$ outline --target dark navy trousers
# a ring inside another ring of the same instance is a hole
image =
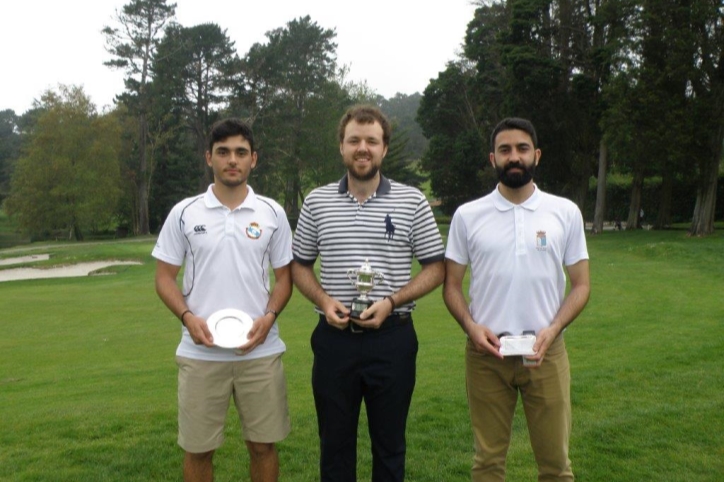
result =
[[[367,414],[373,461],[372,482],[400,482],[404,481],[406,448],[405,439],[406,423],[415,383],[418,343],[411,317],[406,323],[391,323],[389,318],[379,330],[352,333],[350,329],[340,330],[329,325],[322,316],[312,335],[311,342],[314,357],[312,384],[318,421],[321,450],[320,471],[322,482],[356,482],[357,433],[361,404],[364,399]]]

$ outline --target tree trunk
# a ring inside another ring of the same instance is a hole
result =
[[[693,216],[692,223],[689,234],[693,236],[701,236],[713,234],[714,228],[717,188],[719,169],[722,157],[722,152],[724,148],[724,123],[720,122],[718,128],[712,130],[709,146],[710,153],[708,157],[708,161],[701,167],[700,179]],[[719,113],[723,110],[719,108]]]
[[[702,172],[702,180],[698,188],[696,202],[693,215],[692,223],[689,234],[693,236],[701,236],[713,234],[714,230],[714,223],[716,200],[719,165],[718,157],[716,162],[712,161],[707,164],[707,172]]]
[[[631,190],[631,199],[628,217],[626,225],[626,230],[631,230],[636,229],[639,225],[639,215],[641,208],[641,199],[643,187],[644,175],[643,170],[640,169],[635,172]]]
[[[199,130],[195,129],[196,156],[199,160],[199,164],[198,192],[201,193],[205,192],[210,184],[214,183],[214,177],[213,170],[208,165],[206,161],[206,153],[207,147],[205,138]]]
[[[595,234],[603,232],[603,224],[605,219],[606,203],[606,196],[607,156],[607,147],[603,139],[601,138],[599,150],[598,176],[597,181],[597,191],[595,208],[592,232]]]
[[[138,234],[145,235],[150,234],[149,219],[149,188],[148,169],[147,146],[147,137],[148,133],[147,118],[145,111],[142,111],[139,117],[140,122],[139,145],[139,156],[140,154],[139,164],[138,187],[137,191],[138,199],[139,219]]]
[[[671,170],[667,169],[663,174],[657,218],[653,226],[654,229],[663,229],[671,225],[671,217],[672,195],[674,179]]]

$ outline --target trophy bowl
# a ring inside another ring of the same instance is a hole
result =
[[[367,259],[360,268],[352,269],[348,269],[347,274],[349,279],[359,292],[361,296],[353,298],[351,306],[350,318],[359,319],[361,313],[366,309],[373,304],[373,300],[369,299],[368,295],[377,284],[384,279],[384,275],[380,272],[373,270]]]

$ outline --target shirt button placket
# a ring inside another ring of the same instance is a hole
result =
[[[519,206],[514,207],[515,217],[515,236],[516,256],[522,256],[526,255],[525,242],[524,209]]]

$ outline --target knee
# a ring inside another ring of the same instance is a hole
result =
[[[214,451],[199,453],[185,452],[185,456],[187,461],[194,464],[199,464],[210,463],[213,457]]]
[[[275,446],[273,443],[263,443],[253,442],[247,441],[246,444],[251,457],[254,458],[260,458],[262,459],[267,457],[272,456],[276,453]]]

